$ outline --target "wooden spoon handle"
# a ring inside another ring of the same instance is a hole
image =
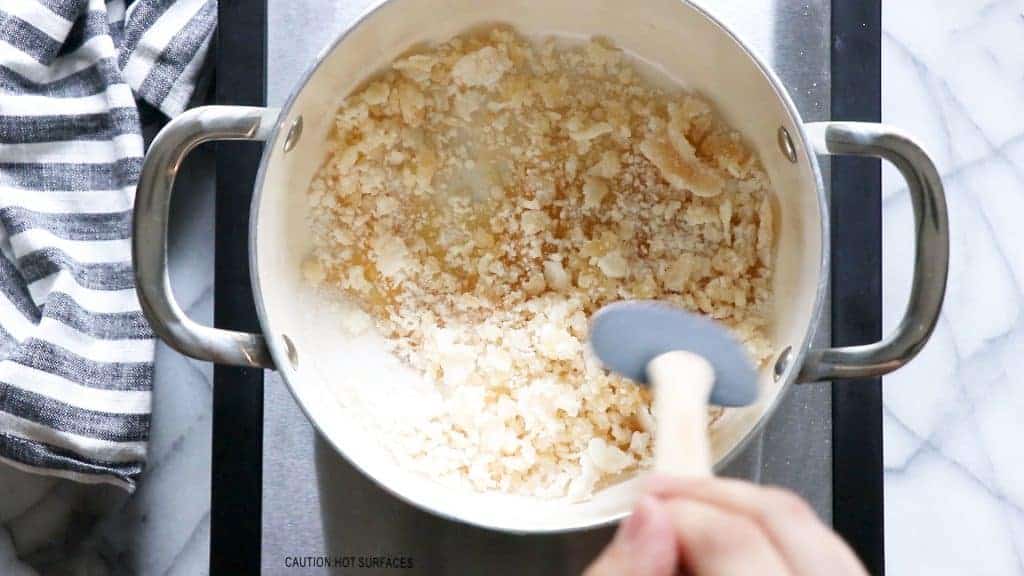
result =
[[[648,377],[653,387],[655,398],[654,415],[657,427],[655,442],[655,470],[666,474],[677,476],[712,476],[710,449],[707,428],[708,401],[715,377],[713,368],[703,357],[686,351],[674,351],[657,356],[647,366]]]

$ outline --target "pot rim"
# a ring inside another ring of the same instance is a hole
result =
[[[795,356],[780,379],[781,383],[774,397],[744,436],[713,464],[713,470],[717,474],[747,448],[761,433],[796,380],[819,324],[824,304],[830,269],[830,224],[828,202],[817,156],[808,144],[809,138],[799,111],[778,76],[746,42],[721,20],[692,0],[677,0],[699,14],[732,40],[755,65],[782,103],[787,117],[797,129],[794,142],[798,157],[809,163],[816,186],[821,253],[819,261],[819,276],[812,309],[812,323],[805,329],[803,338],[792,352]],[[288,357],[279,340],[273,337],[273,327],[267,316],[260,279],[257,251],[257,228],[266,172],[275,146],[296,101],[310,80],[323,66],[327,56],[371,16],[393,0],[380,0],[364,11],[326,47],[318,53],[315,60],[299,77],[281,107],[277,120],[264,145],[251,199],[248,235],[250,279],[257,316],[275,365],[287,367]],[[291,395],[309,422],[342,458],[383,490],[402,501],[441,517],[487,529],[520,534],[560,534],[598,528],[617,522],[629,515],[629,511],[610,514],[598,520],[590,520],[564,526],[526,530],[517,530],[460,517],[420,502],[396,490],[369,473],[347,455],[347,451],[324,432],[285,371],[279,371]]]

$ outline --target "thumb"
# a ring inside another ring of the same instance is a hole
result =
[[[677,559],[677,547],[674,529],[668,513],[653,496],[643,496],[637,503],[631,516],[621,523],[613,539],[609,544],[584,572],[584,576],[672,576],[676,575]]]

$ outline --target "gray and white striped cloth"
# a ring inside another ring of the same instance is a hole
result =
[[[130,250],[131,209],[144,152],[136,97],[172,117],[184,110],[199,78],[216,22],[217,0],[139,0],[127,6],[124,0],[1,0],[0,5],[0,377],[0,460],[24,470],[91,483],[109,483],[131,490],[144,465],[150,422],[154,340],[135,295]]]

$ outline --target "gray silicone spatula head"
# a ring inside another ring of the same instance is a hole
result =
[[[590,329],[590,342],[592,348],[605,367],[635,381],[647,384],[647,364],[656,357],[667,352],[683,350],[702,356],[715,370],[715,383],[710,396],[710,403],[725,406],[741,406],[753,403],[758,397],[756,369],[741,344],[720,323],[663,302],[636,300],[619,302],[605,306],[594,315]]]

